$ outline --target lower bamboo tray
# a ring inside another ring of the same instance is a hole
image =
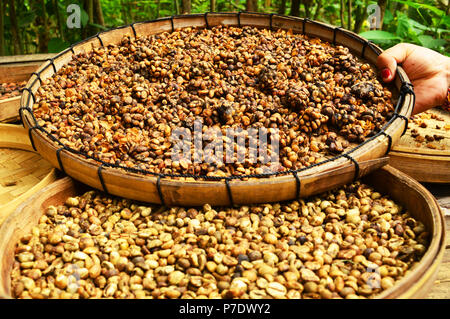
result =
[[[437,274],[438,267],[442,260],[444,249],[445,230],[443,217],[433,196],[421,185],[405,174],[391,167],[387,166],[365,177],[363,181],[374,187],[381,192],[389,194],[392,198],[400,203],[416,218],[422,221],[430,232],[431,243],[421,262],[415,265],[408,274],[393,287],[380,294],[377,298],[414,298],[423,297],[430,288]],[[80,195],[89,188],[68,177],[65,177],[48,186],[30,198],[14,211],[0,228],[0,255],[2,259],[0,265],[0,297],[11,298],[10,285],[10,272],[12,268],[15,246],[19,239],[30,231],[33,226],[37,224],[40,217],[49,205],[60,205],[70,196]]]
[[[23,201],[44,187],[56,180],[56,171],[51,165],[38,154],[34,152],[29,141],[27,131],[22,127],[18,125],[6,124],[0,124],[0,223]]]
[[[389,154],[390,158],[390,165],[406,173],[420,182],[439,183],[450,183],[450,113],[441,109],[435,108],[415,116],[424,118],[419,120],[410,120],[407,132],[392,149]],[[411,135],[412,129],[416,129],[422,137],[428,136],[439,135],[445,137],[439,141],[425,142],[418,142]],[[433,119],[434,116],[438,116],[441,120]],[[425,127],[419,127],[423,121]]]

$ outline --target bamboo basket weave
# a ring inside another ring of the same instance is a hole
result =
[[[136,23],[108,31],[102,32],[71,47],[52,58],[46,63],[31,77],[22,95],[20,112],[24,125],[29,131],[33,146],[44,158],[73,178],[93,187],[111,194],[142,201],[167,205],[198,206],[207,202],[213,205],[226,205],[280,201],[309,196],[347,183],[385,164],[386,160],[380,160],[406,130],[408,118],[414,106],[414,93],[406,73],[399,66],[394,85],[397,91],[393,95],[398,98],[395,114],[379,133],[346,153],[304,169],[273,174],[265,174],[241,176],[215,177],[184,175],[167,175],[130,168],[119,168],[66,147],[38,125],[32,111],[34,95],[41,81],[50,77],[72,59],[72,54],[88,52],[93,48],[117,43],[126,35],[132,37],[145,36],[186,27],[208,28],[215,25],[250,26],[274,29],[290,29],[295,33],[301,33],[337,44],[345,45],[355,54],[363,58],[373,65],[381,51],[379,47],[351,32],[343,29],[307,19],[270,14],[240,12],[238,13],[211,13],[176,16],[149,21]],[[189,177],[182,181],[178,177]]]

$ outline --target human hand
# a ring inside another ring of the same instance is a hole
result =
[[[390,82],[394,79],[396,70],[397,64],[401,63],[410,80],[414,86],[416,101],[412,114],[416,114],[433,107],[443,105],[446,98],[450,82],[450,58],[440,54],[430,49],[407,43],[400,43],[388,49],[378,56],[377,65],[380,70],[384,82]]]

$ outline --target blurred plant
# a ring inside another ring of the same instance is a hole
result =
[[[360,33],[360,35],[378,44],[383,48],[389,47],[401,42],[408,42],[423,46],[437,51],[444,54],[449,55],[450,41],[450,21],[448,0],[446,9],[441,9],[436,6],[437,1],[426,1],[429,3],[424,3],[402,0],[390,1],[388,9],[385,12],[383,24],[383,30],[371,30]]]

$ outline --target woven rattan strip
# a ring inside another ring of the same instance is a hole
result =
[[[350,160],[354,163],[355,167],[354,179],[352,180],[356,181],[358,179],[359,175],[360,167],[359,168],[359,163],[352,157],[348,154],[346,153],[347,154],[343,154],[343,156]]]
[[[230,182],[230,178],[226,178],[225,181],[225,183],[226,187],[229,200],[231,206],[234,206],[234,201],[233,199],[231,187],[229,183]]]
[[[32,126],[34,127],[29,128],[28,133],[31,145],[34,151],[38,151],[37,150],[35,146],[34,140],[32,136],[32,132],[34,129],[38,129],[40,127],[36,126]]]
[[[42,80],[40,78],[40,73],[34,72],[33,73],[32,71],[31,76],[34,75],[38,78],[40,85],[42,85]]]
[[[158,193],[160,198],[161,203],[164,207],[165,205],[165,203],[163,193],[161,187],[161,177],[162,176],[158,175],[156,184]]]
[[[295,171],[292,172],[292,173],[295,179],[296,183],[296,198],[299,199],[300,199],[301,191],[301,181],[299,177],[297,172]]]
[[[379,133],[387,137],[388,139],[388,146],[386,151],[385,154],[386,155],[391,151],[392,145],[392,137],[384,131]]]
[[[109,194],[106,184],[103,177],[102,171],[104,167],[104,165],[103,163],[98,167],[97,171],[98,177],[102,187],[103,191],[107,194]]]

